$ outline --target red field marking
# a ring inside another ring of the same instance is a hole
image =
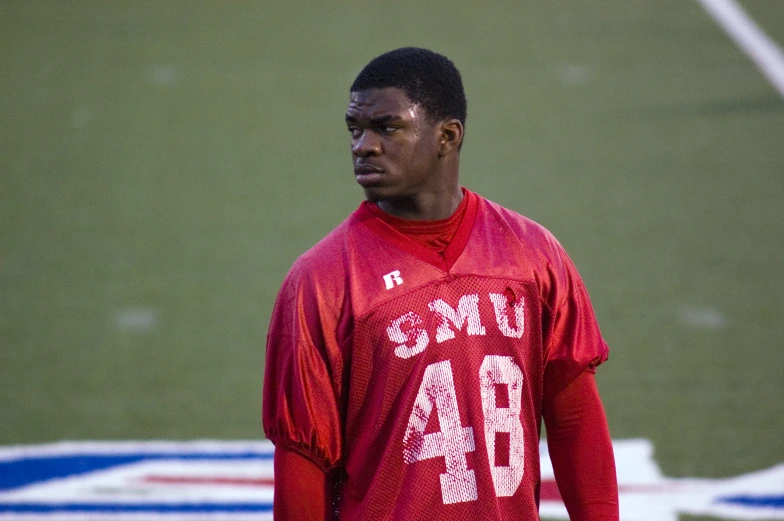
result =
[[[144,477],[142,481],[146,483],[184,485],[209,485],[213,486],[218,485],[260,487],[272,487],[274,484],[274,478],[240,478],[218,477],[201,477],[179,476],[152,475]]]

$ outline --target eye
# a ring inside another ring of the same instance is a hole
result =
[[[350,133],[352,138],[355,139],[359,138],[361,135],[362,131],[359,127],[355,126],[349,126],[348,129],[349,133]]]
[[[399,127],[391,126],[385,126],[381,129],[386,133],[391,133],[399,129],[397,128]]]

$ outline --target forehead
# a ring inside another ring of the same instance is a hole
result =
[[[373,89],[351,92],[347,115],[357,119],[361,117],[373,118],[390,115],[405,118],[416,118],[421,107],[410,100],[402,89],[391,87],[379,89]]]

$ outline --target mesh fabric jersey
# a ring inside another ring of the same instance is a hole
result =
[[[540,225],[466,190],[467,206],[460,227],[441,256],[402,235],[369,210],[366,203],[294,264],[278,295],[268,336],[263,421],[267,438],[307,457],[325,470],[339,470],[343,476],[339,505],[340,519],[405,520],[499,519],[538,520],[539,466],[539,432],[544,394],[559,392],[580,373],[605,361],[608,350],[597,326],[588,295],[573,264],[555,238]]]

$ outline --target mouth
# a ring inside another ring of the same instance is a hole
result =
[[[354,167],[355,178],[358,183],[359,184],[364,187],[370,186],[378,183],[382,178],[384,174],[383,170],[372,165],[366,164],[359,164]]]

